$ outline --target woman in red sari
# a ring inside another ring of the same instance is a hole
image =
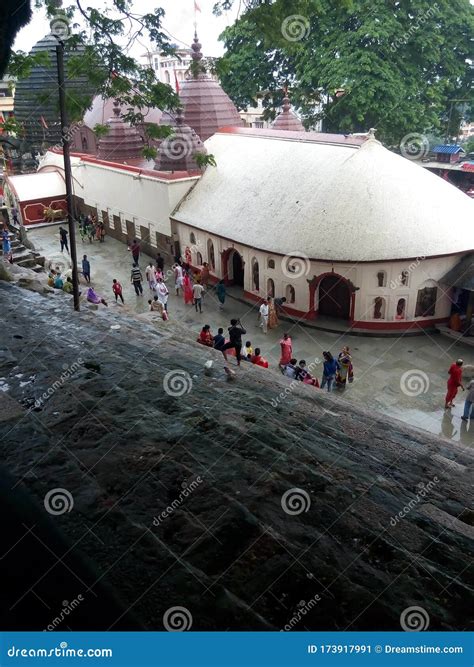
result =
[[[292,358],[292,341],[288,333],[284,333],[283,337],[280,341],[281,352],[281,356],[279,362],[280,368],[284,368],[289,363]]]
[[[462,370],[463,360],[459,358],[456,362],[451,365],[448,372],[449,376],[447,383],[447,392],[445,400],[445,409],[448,409],[454,407],[454,403],[453,402],[457,394],[459,386],[464,390],[464,387],[462,383]]]
[[[210,329],[210,325],[204,325],[197,339],[198,344],[199,343],[213,348],[214,342],[212,333]]]
[[[188,273],[184,271],[183,282],[183,295],[185,304],[193,304],[194,299],[193,298],[193,294],[192,283]]]

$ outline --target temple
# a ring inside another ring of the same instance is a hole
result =
[[[287,316],[321,325],[336,321],[359,333],[417,332],[449,321],[458,284],[447,286],[445,277],[474,250],[474,233],[468,223],[474,215],[474,202],[454,186],[382,146],[371,129],[366,135],[342,135],[307,132],[292,109],[286,92],[280,113],[270,129],[244,129],[236,108],[217,82],[204,71],[200,42],[195,34],[192,51],[193,65],[179,93],[183,108],[174,114],[150,109],[144,121],[170,125],[172,133],[160,143],[155,161],[143,156],[143,128],[128,125],[123,118],[125,111],[118,102],[96,98],[74,137],[72,164],[76,210],[92,214],[105,223],[108,234],[125,242],[133,238],[141,239],[143,250],[154,256],[158,249],[172,255],[190,256],[196,271],[207,261],[213,281],[223,280],[241,298],[255,304],[268,296],[286,297],[285,309]],[[24,225],[42,223],[44,207],[64,206],[62,152],[56,148],[45,154],[37,174],[7,177],[6,191],[10,204],[17,207]],[[203,167],[199,155],[213,155],[217,166]],[[109,126],[109,133],[95,138],[94,127],[98,124]]]

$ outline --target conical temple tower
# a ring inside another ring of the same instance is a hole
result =
[[[183,113],[182,109],[178,109],[175,120],[172,126],[174,129],[174,133],[162,141],[159,147],[158,156],[155,161],[155,165],[154,169],[160,171],[199,171],[200,169],[195,157],[197,153],[206,154],[206,150],[201,140],[194,130],[184,122]]]
[[[125,122],[121,116],[120,104],[116,99],[113,104],[113,111],[114,115],[106,122],[109,127],[109,132],[99,139],[97,155],[100,159],[123,162],[129,160],[134,160],[142,158],[142,151],[144,144],[137,128]]]
[[[242,126],[243,122],[235,106],[218,82],[211,78],[204,70],[202,63],[201,45],[195,32],[192,48],[192,58],[193,62],[191,76],[183,82],[179,95],[183,108],[185,121],[193,128],[203,142],[214,134],[218,129],[227,126]]]
[[[305,131],[305,129],[297,115],[292,111],[289,97],[287,91],[285,91],[285,96],[283,100],[282,110],[273,123],[271,127],[276,130],[295,131]]]

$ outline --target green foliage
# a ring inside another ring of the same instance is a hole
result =
[[[239,20],[222,34],[227,53],[218,61],[218,71],[225,89],[240,108],[251,104],[258,92],[268,93],[264,98],[268,116],[281,103],[281,88],[288,81],[293,104],[301,110],[306,126],[322,119],[324,132],[361,132],[373,127],[378,129],[377,137],[396,145],[407,133],[432,131],[445,134],[456,136],[462,111],[451,101],[461,99],[472,105],[471,70],[468,58],[472,56],[472,39],[474,35],[474,9],[468,0],[452,0],[448,3],[428,0],[288,0],[249,0]],[[224,10],[233,4],[232,0],[217,2],[216,11]],[[345,93],[336,97],[336,91],[342,89]]]
[[[474,137],[470,137],[465,143],[463,146],[466,152],[466,154],[473,153],[474,151]]]
[[[108,125],[98,124],[96,124],[93,129],[95,136],[99,139],[107,135],[108,134],[110,129]]]
[[[144,14],[134,12],[132,0],[112,0],[102,11],[83,4],[83,0],[76,0],[67,7],[59,8],[57,0],[36,0],[36,8],[45,8],[51,20],[53,35],[55,22],[64,27],[64,34],[58,35],[64,43],[67,67],[67,78],[75,79],[86,76],[92,90],[106,98],[116,99],[127,108],[125,120],[134,124],[141,124],[149,109],[153,107],[175,110],[179,105],[179,99],[170,86],[157,81],[153,69],[140,64],[132,57],[128,55],[129,49],[137,39],[146,38],[158,49],[165,53],[173,53],[174,49],[161,27],[164,11],[160,6]],[[28,77],[35,64],[48,65],[46,53],[29,55],[19,52],[11,55],[8,74],[16,79]],[[66,97],[68,115],[71,122],[79,121],[92,103],[92,96],[69,89]]]
[[[197,164],[200,169],[204,169],[207,166],[211,166],[216,167],[217,165],[214,154],[207,154],[198,152],[193,155],[193,157]]]
[[[149,146],[145,146],[142,150],[142,154],[146,159],[151,160],[155,159],[157,156],[158,152],[156,148]]]

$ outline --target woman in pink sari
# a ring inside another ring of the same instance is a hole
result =
[[[283,337],[280,341],[281,352],[281,356],[279,362],[280,367],[283,368],[289,363],[292,358],[292,341],[288,333],[284,333]]]
[[[183,295],[185,304],[192,304],[194,300],[193,297],[193,288],[191,280],[188,273],[184,271],[183,282]]]

